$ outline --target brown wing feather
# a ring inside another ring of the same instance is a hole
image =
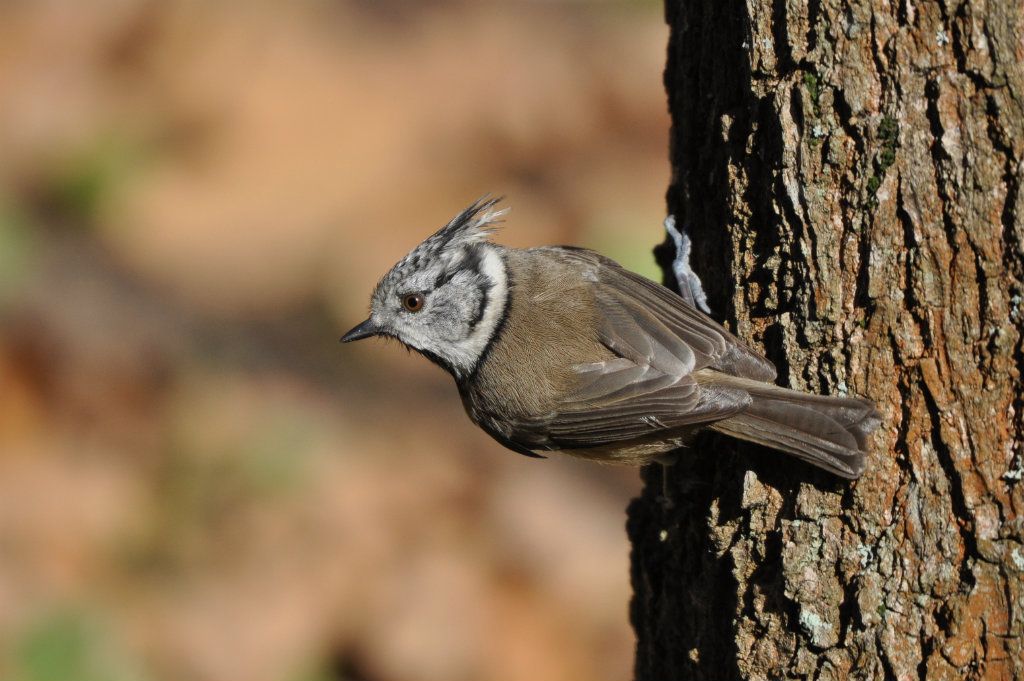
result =
[[[614,301],[629,310],[629,316],[642,328],[646,329],[648,320],[653,318],[669,330],[678,343],[684,344],[696,354],[697,362],[692,371],[708,367],[736,376],[767,382],[773,382],[777,376],[775,366],[764,357],[752,350],[718,323],[665,287],[623,268],[613,261],[593,252],[572,251],[572,255],[578,259],[584,254],[602,265],[600,272],[599,302],[606,304]]]
[[[616,359],[576,366],[580,386],[563,400],[555,412],[538,423],[522,424],[530,430],[546,432],[550,447],[567,448],[593,447],[648,436],[660,429],[675,429],[717,421],[737,413],[751,402],[747,391],[733,386],[699,386],[692,373],[702,368],[725,366],[744,371],[746,377],[774,377],[774,366],[742,345],[735,337],[666,288],[630,272],[594,252],[571,249],[545,249],[566,262],[578,264],[585,278],[594,278],[594,298],[602,317],[598,334],[600,342],[617,355]]]
[[[642,438],[661,430],[673,430],[719,420],[738,413],[750,403],[750,396],[743,391],[730,388],[699,387],[688,377],[683,377],[668,386],[638,395],[626,390],[611,394],[605,402],[565,403],[549,422],[546,429],[552,444],[565,449],[592,447]]]

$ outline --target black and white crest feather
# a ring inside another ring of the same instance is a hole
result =
[[[466,256],[466,251],[474,246],[490,242],[490,236],[497,228],[502,216],[507,213],[507,209],[492,210],[501,199],[483,197],[456,215],[449,223],[425,240],[397,264],[395,269],[417,269],[430,263],[447,265]]]
[[[451,244],[470,243],[488,239],[489,235],[497,230],[497,225],[509,209],[493,210],[494,206],[500,201],[501,197],[489,199],[485,196],[480,199],[457,215],[444,227],[429,239],[440,238]]]

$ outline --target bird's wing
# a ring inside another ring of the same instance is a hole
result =
[[[595,287],[595,294],[599,308],[608,310],[606,334],[612,339],[625,340],[646,332],[661,343],[666,332],[675,343],[665,345],[673,355],[685,355],[687,351],[677,348],[684,345],[692,351],[694,359],[693,371],[707,367],[734,376],[772,383],[777,375],[773,363],[751,349],[721,325],[664,286],[623,268],[613,261],[590,251],[571,251],[571,257],[598,261],[601,265],[597,270],[599,285]]]
[[[575,249],[558,249],[561,260],[577,264],[584,278],[594,282],[592,289],[601,321],[598,331],[598,340],[618,357],[610,360],[574,366],[578,379],[577,388],[565,396],[554,412],[545,416],[542,427],[553,446],[564,448],[592,447],[651,435],[655,431],[714,422],[739,412],[751,401],[747,391],[735,385],[718,385],[711,381],[698,382],[695,373],[708,368],[758,380],[772,380],[776,374],[773,365],[741,343],[735,336],[666,288],[630,272],[596,253]]]
[[[592,447],[649,436],[660,430],[670,430],[716,421],[736,413],[749,404],[750,398],[746,391],[728,386],[699,385],[691,374],[675,375],[666,374],[649,365],[638,364],[630,359],[621,357],[605,361],[574,366],[580,380],[577,390],[566,396],[554,413],[548,415],[543,426],[551,445],[565,449]]]

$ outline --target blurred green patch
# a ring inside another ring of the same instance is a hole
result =
[[[44,189],[44,201],[50,205],[46,207],[80,225],[91,225],[108,205],[112,201],[123,194],[130,183],[141,171],[149,154],[142,143],[122,134],[108,133],[99,136],[91,143],[71,154],[61,163],[57,164]]]
[[[34,269],[39,251],[38,235],[33,231],[30,217],[16,204],[0,194],[0,311],[6,308],[20,293],[29,273]]]
[[[146,678],[138,669],[129,668],[125,651],[118,648],[109,632],[84,610],[76,608],[64,608],[45,616],[24,632],[16,648],[13,661],[19,681],[141,681]]]
[[[308,479],[308,454],[315,440],[314,431],[310,424],[298,414],[283,413],[274,415],[257,429],[248,445],[243,471],[249,488],[257,495],[274,495],[287,493],[300,489]]]
[[[662,281],[662,274],[654,259],[653,248],[664,239],[665,235],[660,220],[636,215],[617,219],[611,219],[587,226],[586,239],[589,247],[614,260],[627,269],[642,275],[657,282]]]
[[[288,494],[302,488],[309,478],[309,455],[321,427],[301,411],[300,407],[282,399],[272,401],[272,409],[269,414],[258,408],[246,418],[235,421],[228,415],[220,433],[199,430],[208,424],[201,420],[184,424],[174,438],[173,475],[186,490],[183,501],[201,508],[223,508],[247,501],[258,501]]]
[[[360,655],[355,650],[333,650],[327,649],[322,659],[316,660],[301,666],[297,673],[287,676],[287,681],[358,681],[362,679],[375,678],[375,675],[368,670],[363,668]]]
[[[311,669],[303,669],[298,673],[288,678],[288,681],[347,681],[347,677],[340,677],[332,671],[326,663],[318,666],[311,665]]]
[[[229,378],[216,387],[206,380],[182,395],[179,415],[173,418],[165,458],[156,484],[154,514],[141,535],[124,547],[126,564],[147,571],[175,571],[197,560],[201,561],[219,551],[223,540],[238,535],[237,529],[249,521],[251,510],[276,504],[287,504],[310,484],[315,445],[323,439],[323,425],[297,404],[267,388],[269,397],[254,394],[261,386],[238,386]]]

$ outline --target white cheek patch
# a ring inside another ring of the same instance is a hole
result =
[[[504,312],[508,295],[508,278],[505,264],[497,248],[488,246],[484,252],[479,271],[492,282],[482,316],[479,321],[467,336],[444,349],[444,355],[458,375],[468,374],[486,349],[501,321],[501,316]]]

